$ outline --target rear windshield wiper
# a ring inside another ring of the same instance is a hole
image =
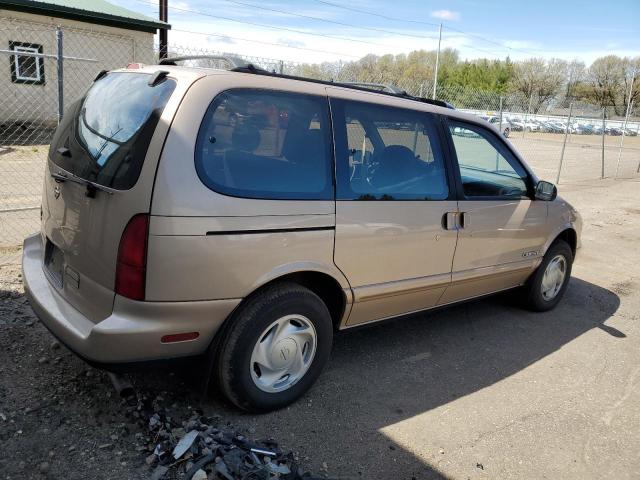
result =
[[[118,190],[110,188],[88,180],[82,178],[72,174],[65,174],[61,172],[56,173],[51,173],[51,177],[58,183],[68,181],[82,185],[86,187],[87,189],[86,195],[91,198],[95,197],[95,192],[99,190],[111,195],[118,192]]]

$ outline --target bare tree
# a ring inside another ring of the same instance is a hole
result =
[[[567,62],[559,59],[553,59],[546,61],[542,58],[533,58],[515,64],[512,85],[515,90],[521,93],[531,101],[531,105],[534,113],[537,113],[543,105],[556,95],[565,81],[567,69]]]
[[[617,115],[622,115],[624,101],[621,96],[625,79],[625,72],[623,59],[614,55],[609,55],[595,60],[589,68],[587,78],[589,87],[586,91],[586,95],[588,99],[597,103],[600,107],[613,106]]]
[[[584,80],[586,71],[584,62],[575,59],[567,64],[567,80],[565,92],[565,98],[564,100],[565,106],[568,106],[572,99],[576,98],[577,92],[577,86]]]
[[[635,106],[640,99],[640,57],[632,58],[625,57],[622,61],[622,65],[624,70],[623,76],[622,87],[623,91],[622,104],[625,113],[626,112],[627,106],[631,100]],[[630,93],[632,97],[628,97]]]

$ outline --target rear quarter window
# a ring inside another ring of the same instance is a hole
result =
[[[212,190],[232,196],[265,199],[297,199],[318,200],[333,199],[333,185],[330,129],[327,98],[323,97],[285,92],[245,89],[234,89],[219,94],[209,106],[199,129],[195,152],[195,163],[197,172],[202,182]]]

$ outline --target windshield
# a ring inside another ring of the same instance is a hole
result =
[[[72,107],[61,124],[54,139],[55,147],[52,151],[52,160],[61,167],[84,179],[106,186],[118,189],[129,189],[136,183],[141,170],[149,142],[162,112],[175,87],[174,80],[166,80],[154,86],[147,85],[151,75],[146,74],[121,72],[108,74],[94,84],[83,99]],[[67,155],[59,154],[61,147],[69,150]]]

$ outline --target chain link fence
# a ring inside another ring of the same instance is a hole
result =
[[[132,62],[151,64],[158,62],[158,48],[154,46],[150,35],[125,37],[81,28],[64,28],[0,17],[0,83],[2,94],[0,98],[0,265],[18,261],[23,238],[40,228],[40,200],[48,145],[65,107],[82,96],[100,71],[123,67]],[[484,117],[501,128],[540,177],[560,184],[609,177],[625,178],[639,176],[640,156],[640,120],[632,114],[628,120],[616,118],[613,109],[552,99],[529,98],[517,93],[500,94],[466,88],[438,85],[435,97],[453,104],[457,109]],[[350,81],[382,84],[393,83],[391,79],[335,64],[327,68],[260,57],[240,56],[258,67],[274,72],[340,82]],[[429,97],[433,96],[433,81],[426,79],[397,85],[411,95]],[[202,55],[236,55],[231,52],[220,52],[190,47],[169,46],[169,56]],[[195,65],[217,67],[204,62],[196,61]]]

